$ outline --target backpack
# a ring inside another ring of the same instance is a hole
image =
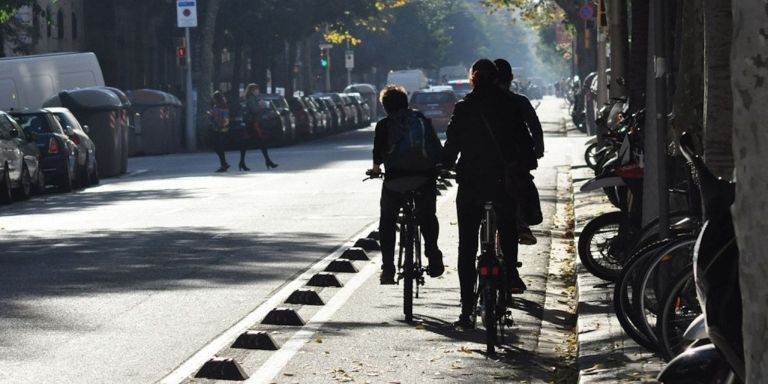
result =
[[[388,150],[384,162],[386,169],[395,169],[417,171],[427,171],[433,169],[439,161],[440,151],[440,146],[436,139],[431,141],[429,136],[434,136],[435,132],[429,132],[428,127],[421,115],[412,110],[407,110],[391,115],[388,124]]]

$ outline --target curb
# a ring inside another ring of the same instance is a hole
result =
[[[577,278],[577,326],[578,350],[577,361],[580,384],[603,383],[656,383],[655,377],[664,365],[663,360],[635,343],[624,332],[614,313],[613,304],[613,283],[607,282],[591,275],[583,266],[578,256],[576,260]],[[583,227],[593,218],[602,213],[616,210],[599,191],[583,193],[577,191],[592,174],[590,168],[580,167],[571,170],[571,177],[574,182],[574,231],[577,241]]]

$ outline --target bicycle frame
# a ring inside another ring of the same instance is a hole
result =
[[[424,274],[425,270],[423,267],[421,257],[421,238],[419,226],[416,218],[415,207],[415,192],[410,192],[405,204],[402,208],[398,221],[400,225],[400,242],[398,258],[398,264],[397,283],[403,280],[404,294],[404,314],[407,322],[412,321],[412,314],[413,297],[419,298],[419,287],[425,284]],[[414,282],[416,283],[414,293]]]

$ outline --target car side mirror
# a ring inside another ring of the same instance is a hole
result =
[[[90,132],[89,126],[85,125],[82,126],[83,131],[87,134],[91,133]]]
[[[76,133],[74,133],[74,129],[70,126],[66,126],[64,130],[66,135],[68,136],[72,136]]]
[[[11,138],[17,138],[19,137],[19,133],[18,129],[14,128],[12,128],[9,132]]]

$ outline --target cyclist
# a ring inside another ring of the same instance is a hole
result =
[[[428,272],[431,277],[438,277],[444,272],[442,254],[437,245],[439,226],[436,216],[436,188],[437,166],[440,158],[441,144],[431,123],[422,113],[408,107],[408,99],[405,90],[399,86],[389,85],[380,92],[380,101],[388,115],[376,124],[374,141],[372,174],[380,174],[383,163],[386,171],[380,202],[380,220],[379,227],[382,257],[381,284],[395,284],[394,250],[397,215],[406,198],[405,192],[413,187],[418,192],[415,199],[416,215],[424,240],[424,251],[429,263]],[[406,185],[415,177],[423,182],[419,185]]]
[[[510,90],[511,85],[514,77],[510,63],[503,59],[495,59],[494,63],[498,71],[497,85],[508,94],[517,105],[526,129],[529,133],[533,142],[537,160],[544,156],[544,143],[542,127],[535,109],[531,104],[527,97],[516,93]],[[524,221],[520,212],[522,204],[539,204],[539,201],[529,201],[521,197],[518,202],[518,228],[519,244],[530,245],[536,244],[537,240],[530,229],[529,224]],[[528,165],[530,169],[535,169],[538,164],[534,163]],[[529,172],[528,177],[533,178]]]
[[[459,245],[458,266],[461,300],[461,314],[455,325],[466,328],[472,327],[471,315],[473,311],[476,273],[475,263],[478,247],[478,236],[484,201],[492,201],[496,212],[497,224],[501,249],[506,259],[509,292],[520,293],[526,289],[517,269],[517,239],[516,221],[517,213],[516,198],[505,190],[505,170],[508,164],[529,161],[532,156],[532,144],[524,145],[518,150],[517,145],[525,142],[525,132],[518,128],[522,127],[520,115],[510,97],[496,85],[497,70],[493,62],[487,59],[481,59],[474,63],[470,71],[470,83],[473,89],[465,98],[457,103],[447,129],[447,137],[443,153],[443,165],[451,169],[458,159],[456,166],[458,192],[456,201],[459,230]]]

